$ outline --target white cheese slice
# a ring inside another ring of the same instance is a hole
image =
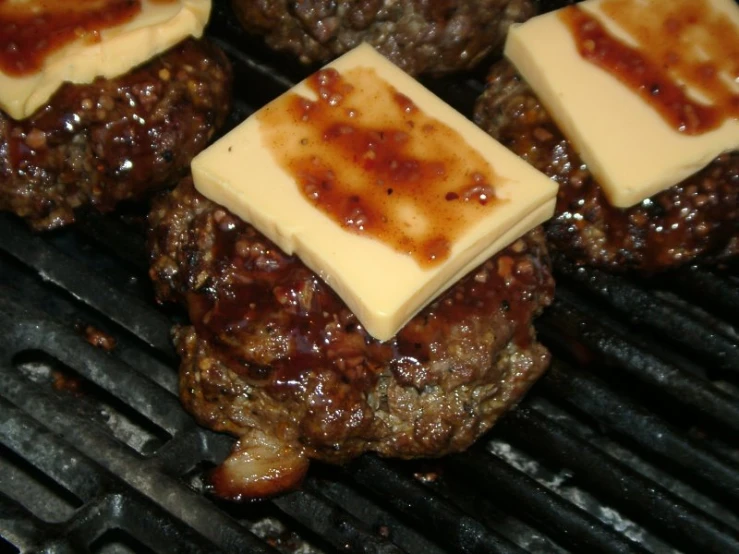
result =
[[[125,73],[178,43],[189,36],[200,37],[210,15],[211,0],[186,0],[164,1],[141,0],[142,8],[136,17],[119,26],[101,30],[99,40],[93,42],[85,37],[65,45],[48,56],[40,70],[31,74],[19,76],[8,75],[0,71],[0,108],[12,117],[19,120],[32,115],[40,106],[44,105],[59,87],[65,82],[80,84],[90,83],[97,77],[111,78]],[[29,10],[43,13],[45,0],[23,0]]]
[[[578,53],[572,33],[556,11],[534,18],[510,30],[505,47],[505,55],[531,87],[600,184],[612,205],[623,208],[629,207],[679,182],[703,168],[722,152],[739,148],[739,120],[728,119],[715,129],[701,134],[690,135],[682,134],[670,126],[653,107],[607,71],[586,60]],[[604,0],[587,0],[576,5],[591,14],[612,34],[632,46],[639,44],[639,39],[615,24],[601,9]],[[705,0],[707,7],[720,13],[734,27],[733,40],[739,44],[739,9],[733,0]],[[663,0],[624,0],[628,3],[638,2],[646,14],[658,4],[671,5]],[[739,93],[739,75],[726,75],[727,82],[733,83],[735,93]],[[663,22],[655,21],[649,32],[658,33]],[[688,87],[687,94],[700,101],[700,93]]]
[[[492,167],[496,175],[495,194],[502,201],[490,204],[485,216],[463,231],[451,245],[450,255],[440,263],[424,268],[412,257],[389,246],[380,240],[346,230],[308,200],[301,192],[294,178],[277,162],[275,152],[266,143],[261,115],[280,99],[275,100],[197,156],[192,163],[192,174],[196,187],[202,194],[225,207],[254,226],[287,253],[296,254],[340,296],[372,336],[383,341],[392,338],[407,321],[443,291],[475,267],[553,214],[556,185],[517,157],[369,46],[362,45],[328,65],[344,75],[358,68],[372,68],[377,77],[410,99],[418,108],[459,133]],[[309,99],[316,98],[304,81],[288,92]],[[298,129],[291,135],[288,126],[285,142],[302,140]],[[396,205],[400,218],[405,207]]]

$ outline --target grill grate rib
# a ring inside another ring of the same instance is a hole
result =
[[[436,461],[384,461],[368,455],[342,469],[315,465],[301,490],[255,505],[234,505],[212,499],[203,484],[207,470],[228,454],[233,439],[198,428],[177,402],[176,360],[170,341],[170,325],[183,315],[175,309],[156,306],[148,279],[140,205],[111,216],[88,214],[75,228],[37,236],[15,217],[0,213],[0,218],[0,385],[0,485],[0,552],[271,552],[313,554],[336,552],[396,553],[487,552],[739,552],[739,319],[739,276],[736,266],[721,270],[685,269],[662,279],[632,280],[557,262],[558,299],[537,324],[540,335],[556,355],[552,369],[520,405],[471,451]],[[307,73],[305,69],[271,54],[240,31],[225,3],[217,3],[210,32],[226,49],[236,68],[237,105],[232,125]],[[431,87],[467,114],[482,83],[473,79],[430,81]],[[117,345],[110,353],[90,346],[80,330],[89,324],[114,338]]]
[[[706,362],[712,364],[718,369],[733,373],[735,377],[739,374],[739,343],[735,334],[732,338],[707,325],[702,325],[699,321],[652,294],[642,286],[618,276],[610,275],[598,270],[592,269],[586,271],[568,263],[558,263],[557,271],[558,285],[562,288],[568,287],[578,289],[606,302],[610,308],[622,311],[635,329],[646,328],[658,337],[670,342],[675,346],[692,350]]]
[[[472,452],[466,452],[452,457],[450,464],[451,469],[474,479],[490,496],[507,499],[506,504],[508,508],[523,518],[530,520],[545,531],[561,544],[573,550],[606,552],[614,554],[637,553],[646,552],[640,547],[580,508],[565,501],[523,473],[494,456],[476,455]]]
[[[42,237],[21,232],[22,223],[12,219],[5,213],[0,218],[0,235],[7,237],[16,237],[4,245],[6,252],[36,270],[42,278],[53,283],[86,303],[95,310],[109,315],[111,319],[154,347],[160,350],[167,351],[171,350],[168,328],[169,323],[166,318],[151,307],[107,284],[105,280],[95,278],[95,274],[69,259],[56,249],[46,247]]]
[[[713,423],[735,430],[739,429],[739,403],[736,396],[713,385],[705,376],[705,371],[693,361],[668,352],[665,347],[645,339],[624,325],[617,323],[601,312],[591,308],[588,313],[567,304],[572,297],[563,289],[551,310],[544,314],[537,326],[541,331],[542,336],[554,348],[575,350],[574,355],[584,364],[592,367],[591,359],[598,358],[602,363],[597,370],[601,373],[607,373],[614,378],[633,377],[651,386],[661,394],[668,394],[687,408],[693,409],[698,416],[711,419]]]
[[[359,483],[379,495],[418,526],[427,526],[427,534],[433,536],[443,545],[452,549],[456,548],[465,553],[478,553],[495,552],[515,554],[522,551],[503,537],[487,529],[476,520],[466,515],[410,478],[392,470],[387,463],[373,456],[365,456],[352,465],[352,476]]]
[[[297,521],[311,526],[313,532],[318,534],[335,548],[339,550],[346,550],[363,554],[401,554],[402,550],[363,525],[361,521],[333,503],[322,497],[312,481],[308,480],[303,490],[292,493],[276,499],[274,503],[284,512]]]
[[[613,502],[617,506],[623,505],[626,514],[633,514],[636,519],[646,522],[672,536],[676,546],[688,547],[701,552],[739,552],[739,534],[728,526],[701,512],[677,498],[658,484],[645,479],[618,461],[573,435],[568,430],[538,414],[535,410],[520,409],[511,413],[502,432],[504,437],[515,444],[522,444],[550,463],[570,468],[589,489]],[[515,425],[515,432],[509,432],[508,424]]]

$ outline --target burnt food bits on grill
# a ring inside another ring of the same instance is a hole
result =
[[[533,0],[461,0],[434,2],[415,0],[363,0],[359,1],[313,0],[307,2],[252,0],[233,0],[232,4],[240,22],[248,31],[263,35],[270,48],[295,55],[304,63],[325,62],[350,50],[363,42],[369,43],[407,72],[412,74],[433,73],[437,74],[470,69],[488,54],[500,47],[511,23],[524,21],[534,15],[535,8]]]
[[[193,156],[205,147],[219,126],[224,122],[230,106],[231,68],[224,54],[214,44],[189,37],[116,76],[90,78],[90,82],[62,83],[60,79],[75,79],[88,70],[77,55],[82,48],[107,41],[105,29],[118,21],[109,15],[100,20],[98,11],[87,12],[82,6],[79,11],[60,12],[15,24],[13,11],[1,12],[3,28],[18,28],[17,37],[9,32],[2,38],[3,43],[33,39],[55,47],[45,50],[21,42],[21,55],[7,44],[1,57],[5,91],[18,89],[19,98],[5,97],[6,110],[0,109],[0,209],[17,213],[38,230],[55,228],[74,222],[76,209],[89,205],[101,211],[109,211],[121,200],[141,198],[146,192],[176,183],[185,173]],[[130,18],[145,17],[152,0],[120,3],[110,0],[112,7],[134,11],[121,13],[120,25],[132,25]],[[122,57],[116,48],[136,50],[135,45],[123,45],[123,33],[112,34],[114,46],[103,46],[101,57],[108,60],[98,70],[104,73],[107,65]],[[64,38],[72,23],[86,29],[79,48]],[[59,78],[59,87],[42,100],[36,98]],[[127,31],[149,47],[153,41],[141,37],[141,28]],[[179,2],[159,3],[160,9],[174,10]],[[33,85],[13,85],[15,77],[18,81],[38,79]],[[54,30],[60,44],[44,39]],[[170,38],[174,30],[160,33]],[[33,24],[39,27],[33,32],[27,31]],[[58,62],[61,54],[70,58]],[[186,19],[185,28],[194,24]]]
[[[560,185],[555,218],[547,224],[548,238],[553,249],[578,262],[617,271],[631,270],[652,273],[694,262],[713,263],[735,257],[739,251],[739,155],[735,150],[722,153],[698,171],[628,207],[615,207],[570,138],[566,137],[557,120],[508,59],[496,64],[489,74],[485,91],[476,104],[475,120],[481,127],[531,164],[554,179]],[[649,90],[649,100],[679,132],[695,136],[724,122],[708,110],[693,109],[690,100],[671,102],[681,94],[679,89],[671,90],[669,77],[642,71],[657,84]],[[585,37],[601,48],[601,61],[604,65],[638,59],[641,50],[626,51],[603,34]],[[587,12],[568,7],[567,11],[577,17],[587,17]],[[621,66],[623,80],[636,79],[639,74],[631,74]],[[709,9],[705,2],[698,2],[689,9]],[[724,87],[719,86],[714,98],[722,98]],[[736,46],[736,33],[726,38]],[[614,105],[607,108],[618,114],[621,107]],[[641,129],[636,125],[631,132],[638,135]],[[656,153],[661,145],[653,144],[652,148]],[[690,64],[690,57],[683,54],[683,59]],[[686,6],[674,10],[679,15]],[[735,111],[726,117],[736,119]],[[686,108],[675,113],[675,106]]]
[[[181,357],[180,393],[185,406],[204,425],[240,437],[232,454],[213,474],[217,493],[232,498],[263,496],[279,492],[300,482],[311,458],[340,463],[367,451],[398,457],[438,456],[464,449],[489,428],[502,412],[518,401],[547,366],[549,354],[535,338],[531,320],[552,300],[553,286],[543,233],[537,225],[553,213],[555,186],[365,44],[280,96],[195,158],[192,165],[193,183],[189,178],[154,204],[150,216],[151,275],[160,300],[185,303],[192,324],[176,329],[175,341]]]

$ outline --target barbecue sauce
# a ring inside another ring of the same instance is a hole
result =
[[[295,180],[305,198],[345,229],[380,240],[397,251],[409,255],[422,267],[431,267],[448,258],[455,240],[476,221],[485,216],[490,208],[501,201],[495,195],[496,174],[490,164],[453,129],[421,110],[407,97],[379,77],[369,68],[357,68],[342,74],[331,68],[319,71],[306,82],[318,98],[311,100],[296,94],[285,95],[260,113],[264,140],[280,164]]]
[[[669,2],[651,2],[646,10],[643,3],[632,0],[606,0],[599,5],[603,12],[639,43],[639,47],[632,47],[612,35],[596,18],[574,5],[562,10],[559,15],[571,30],[581,57],[606,70],[639,95],[659,112],[663,119],[676,130],[687,135],[697,135],[719,127],[728,119],[736,119],[739,114],[739,95],[736,90],[736,84],[739,80],[739,38],[726,15],[713,8],[707,0],[677,0]],[[698,101],[687,90],[694,91],[703,101]],[[660,27],[661,33],[652,32]]]
[[[91,42],[100,41],[100,31],[121,25],[134,19],[142,11],[142,0],[76,0],[72,2],[55,2],[39,0],[18,3],[7,0],[0,0],[0,71],[6,74],[19,77],[35,73],[42,67],[47,57],[68,44],[81,38]],[[157,3],[169,3],[177,0],[148,0]]]
[[[462,279],[412,320],[389,342],[373,340],[338,296],[295,256],[289,256],[241,219],[222,208],[208,230],[208,237],[213,237],[208,283],[200,290],[187,293],[189,316],[198,333],[226,366],[247,382],[270,387],[275,395],[303,387],[307,374],[332,370],[359,392],[371,389],[382,371],[388,367],[400,382],[422,387],[434,378],[428,364],[445,359],[451,363],[452,353],[439,351],[439,345],[446,343],[451,334],[470,329],[479,321],[496,330],[501,345],[511,338],[520,348],[527,348],[531,342],[530,321],[538,305],[537,295],[551,296],[553,287],[544,259],[539,262],[534,242],[529,238],[520,239]]]

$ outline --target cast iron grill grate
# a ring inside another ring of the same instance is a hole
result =
[[[176,361],[168,336],[172,321],[183,316],[173,308],[156,307],[147,277],[140,208],[134,205],[114,216],[88,216],[75,228],[37,236],[13,216],[0,215],[0,421],[0,552],[155,552],[359,552],[363,553],[614,552],[739,552],[739,274],[736,267],[723,270],[688,269],[661,279],[640,282],[557,263],[558,299],[538,323],[539,334],[556,355],[553,367],[516,410],[468,452],[436,461],[398,462],[366,456],[344,468],[314,465],[302,489],[267,502],[235,506],[212,498],[204,489],[203,475],[227,454],[232,439],[200,429],[178,405]],[[237,70],[237,120],[289,86],[304,71],[271,55],[243,37],[220,4],[210,32],[228,49]],[[438,81],[432,87],[468,113],[480,85],[473,78],[464,82]],[[110,352],[87,343],[90,337],[112,337],[116,344]]]

